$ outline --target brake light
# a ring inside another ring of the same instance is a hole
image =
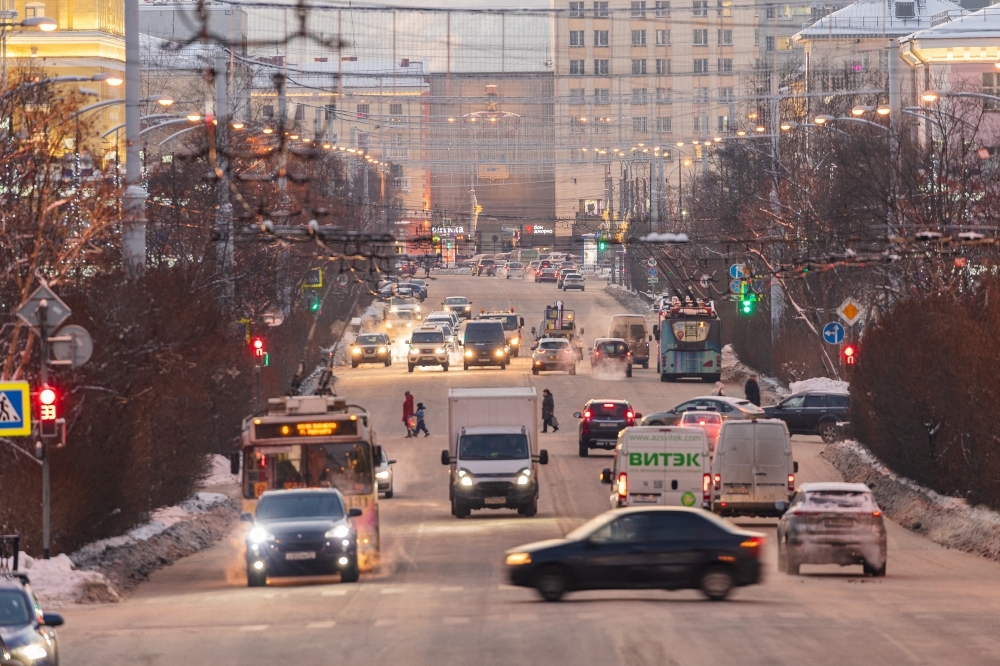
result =
[[[603,406],[606,409],[612,409],[615,407],[614,403],[604,403]]]
[[[741,549],[742,548],[748,549],[750,555],[754,557],[760,557],[763,547],[765,539],[762,537],[749,537],[740,544]]]
[[[627,413],[626,411],[626,418],[630,420],[634,418],[634,414],[632,411],[628,411]]]
[[[619,497],[623,499],[627,497],[627,474],[624,472],[620,472],[617,481],[617,490]]]
[[[721,490],[721,474],[715,474],[714,477],[714,489],[717,491]]]
[[[705,473],[703,476],[703,499],[706,503],[711,501],[711,493],[712,481],[711,474]]]
[[[787,488],[789,492],[793,492],[795,489],[795,479],[794,474],[787,474]]]
[[[584,412],[583,417],[588,420],[590,419],[592,415],[590,411],[588,410]]]
[[[872,514],[873,517],[880,517],[882,516],[882,512],[880,511],[873,511]]]

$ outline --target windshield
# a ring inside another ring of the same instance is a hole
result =
[[[626,403],[610,403],[592,403],[587,409],[593,416],[600,417],[625,417],[628,407]]]
[[[549,340],[543,341],[539,344],[539,349],[546,350],[557,350],[568,349],[569,345],[568,341],[562,340]]]
[[[525,459],[529,457],[527,436],[523,434],[494,434],[466,435],[461,437],[460,444],[459,458],[465,460],[512,460]]]
[[[380,336],[376,335],[372,335],[360,335],[356,340],[356,344],[363,345],[373,345],[380,344],[382,341]]]
[[[502,327],[495,325],[469,324],[466,329],[465,336],[465,341],[478,343],[487,342],[502,342],[504,339]]]
[[[344,443],[313,445],[307,446],[307,482],[309,487],[333,487],[339,489],[346,495],[367,494],[372,491],[372,461],[368,446],[362,442],[352,443]]]
[[[412,344],[429,343],[442,343],[444,339],[442,332],[415,332],[412,336]]]
[[[510,331],[518,329],[518,317],[514,315],[487,315],[482,318],[485,319],[499,321],[502,325],[504,330]]]
[[[255,515],[257,520],[268,521],[291,520],[305,518],[328,518],[332,520],[338,520],[343,518],[345,514],[341,501],[336,495],[328,492],[299,492],[285,495],[264,496],[259,502]]]
[[[469,301],[463,297],[450,297],[445,299],[445,304],[450,305],[466,305]]]
[[[0,626],[12,626],[29,624],[31,621],[31,610],[28,605],[26,596],[18,590],[0,590]]]
[[[400,319],[405,320],[413,318],[413,313],[409,310],[399,310],[401,311],[389,313],[388,318]]]
[[[414,300],[405,298],[392,298],[390,302],[392,306],[393,305],[405,305],[414,304],[415,302]]]

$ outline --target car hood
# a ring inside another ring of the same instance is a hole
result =
[[[32,623],[23,625],[7,626],[0,627],[0,637],[6,645],[9,651],[17,648],[25,646],[35,642],[40,642],[41,638],[37,633]]]
[[[552,539],[529,543],[506,551],[506,554],[516,553],[520,552],[535,553],[542,551],[547,551],[574,543],[573,541],[564,538],[560,539]]]

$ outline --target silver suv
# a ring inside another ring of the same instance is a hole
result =
[[[411,337],[408,341],[409,347],[407,358],[408,366],[408,371],[412,373],[417,365],[424,366],[440,366],[446,373],[449,368],[449,354],[443,331],[439,327],[424,327],[414,329]]]

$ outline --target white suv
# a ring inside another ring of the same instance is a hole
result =
[[[409,348],[407,357],[408,371],[412,373],[417,365],[424,366],[441,366],[443,370],[447,372],[449,368],[449,354],[443,331],[439,328],[423,326],[414,330],[408,342]]]

